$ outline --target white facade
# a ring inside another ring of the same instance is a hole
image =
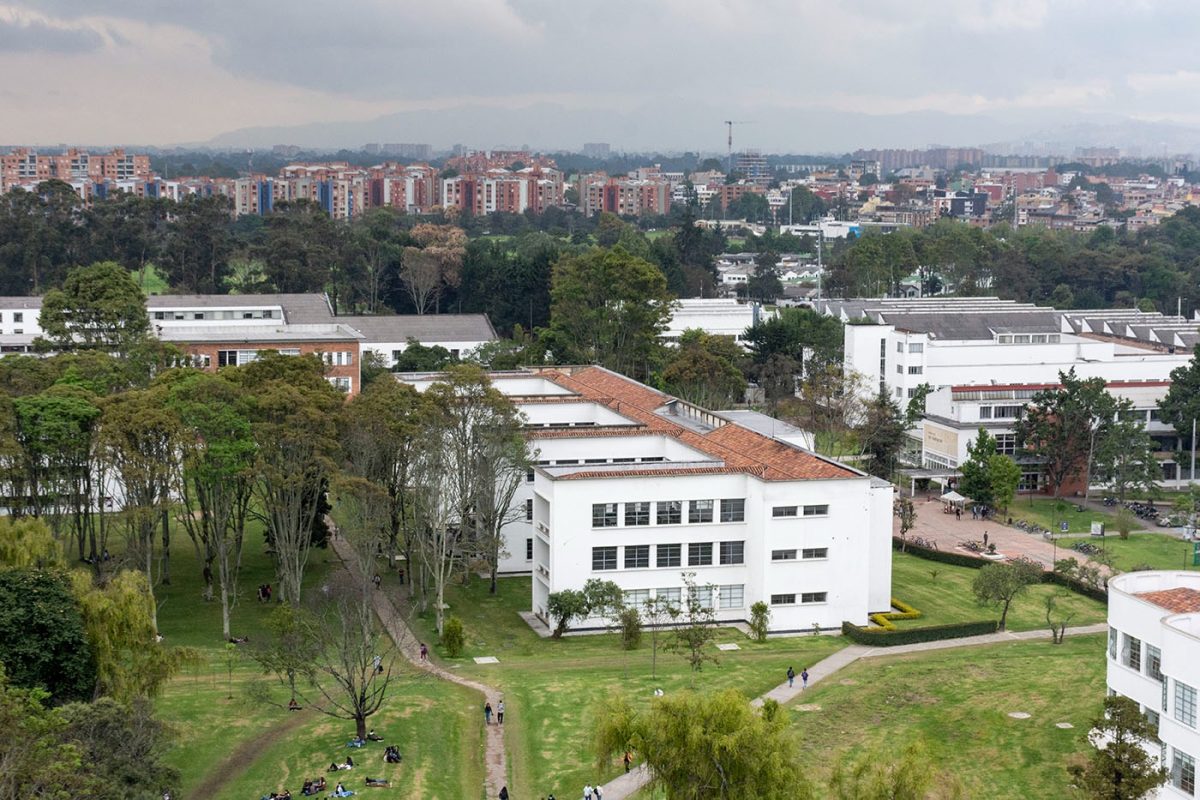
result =
[[[653,595],[678,600],[683,589],[683,572],[692,572],[703,596],[714,586],[711,601],[718,621],[748,620],[750,606],[761,599],[771,607],[771,631],[838,629],[843,621],[865,623],[868,613],[890,608],[892,485],[811,453],[784,439],[757,432],[722,414],[704,411],[595,366],[493,374],[493,385],[513,399],[525,418],[534,466],[513,502],[527,512],[504,530],[506,556],[500,572],[533,572],[532,610],[545,619],[548,595],[564,589],[580,589],[590,577],[615,581],[635,604]],[[399,377],[424,390],[437,376],[406,375]],[[576,627],[596,627],[606,622],[595,618]]]
[[[770,316],[760,305],[752,303],[742,303],[733,298],[705,299],[683,299],[675,301],[667,329],[661,337],[669,342],[677,342],[685,330],[700,329],[711,335],[729,336],[741,343],[748,328]]]
[[[1163,765],[1171,772],[1167,784],[1157,791],[1158,799],[1196,798],[1196,762],[1200,757],[1200,617],[1200,573],[1155,571],[1126,573],[1109,580],[1107,686],[1110,693],[1124,695],[1137,702],[1157,727],[1162,747],[1148,746],[1158,750]]]

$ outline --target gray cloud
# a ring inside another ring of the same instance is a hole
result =
[[[39,19],[0,18],[0,52],[39,52],[69,54],[95,51],[104,45],[104,38],[95,30],[85,25],[69,26],[50,25]]]

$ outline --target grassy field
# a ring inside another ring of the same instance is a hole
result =
[[[914,606],[925,615],[920,619],[895,621],[898,627],[919,627],[975,620],[998,619],[999,611],[992,607],[978,606],[970,586],[978,570],[935,562],[908,554],[896,552],[893,557],[893,596]],[[1042,584],[1031,587],[1014,601],[1009,611],[1007,628],[1017,631],[1045,628],[1043,597],[1053,593],[1059,596],[1058,612],[1075,613],[1070,623],[1075,626],[1104,622],[1107,610],[1103,604],[1053,585]]]
[[[171,585],[157,587],[160,628],[167,642],[198,647],[203,657],[170,683],[156,704],[161,717],[175,726],[179,737],[167,760],[181,772],[180,795],[215,799],[255,798],[288,787],[296,795],[303,779],[316,777],[335,759],[344,761],[346,741],[353,735],[353,724],[308,710],[292,713],[251,701],[246,689],[260,674],[240,647],[232,651],[232,678],[229,671],[230,652],[221,640],[220,606],[202,601],[200,569],[190,542],[180,534],[173,542]],[[361,790],[366,776],[389,778],[400,796],[456,800],[479,797],[483,780],[481,729],[476,711],[477,695],[447,683],[414,674],[404,674],[381,712],[370,721],[389,743],[400,745],[404,764],[384,766],[381,745],[353,752],[364,768],[343,774],[348,789]],[[233,633],[255,642],[263,636],[264,624],[271,607],[257,603],[255,593],[259,583],[274,582],[272,563],[263,553],[260,531],[248,533],[238,602],[233,615]],[[305,586],[314,591],[332,566],[330,550],[314,550]]]
[[[962,782],[965,797],[997,800],[1069,797],[1066,765],[1089,751],[1085,737],[1091,720],[1100,712],[1104,694],[1104,639],[1100,635],[1069,638],[1059,647],[1042,641],[956,649],[859,661],[806,692],[790,709],[812,776],[824,781],[839,759],[876,751],[898,752],[914,740],[923,740],[940,769]],[[1029,719],[1013,719],[1006,715],[1014,710],[1031,714]],[[798,710],[799,703],[815,706],[820,710]],[[1075,726],[1065,730],[1054,726],[1062,721]]]
[[[650,632],[645,633],[639,650],[623,651],[616,635],[569,636],[560,641],[539,638],[517,614],[530,606],[530,578],[509,578],[500,581],[499,595],[488,595],[486,581],[476,580],[466,587],[454,586],[448,593],[449,614],[459,615],[464,621],[467,643],[461,659],[447,659],[439,647],[434,646],[434,656],[447,667],[500,687],[505,693],[507,740],[511,778],[509,787],[514,797],[540,797],[552,792],[559,798],[576,797],[586,781],[608,781],[621,769],[617,763],[599,772],[595,769],[588,715],[615,692],[648,704],[656,687],[669,693],[691,685],[694,678],[681,654],[667,652],[663,644],[669,634],[660,633],[656,678],[651,675],[652,650]],[[737,643],[741,649],[731,652],[711,651],[721,660],[694,676],[695,686],[703,689],[738,688],[752,698],[783,682],[789,664],[798,671],[846,645],[842,638],[826,636],[772,639],[760,645],[734,629],[721,629],[717,641]],[[431,615],[416,618],[414,626],[432,647],[436,642]],[[500,664],[475,665],[472,657],[496,656]]]
[[[166,279],[160,273],[153,264],[147,264],[144,270],[140,276],[140,287],[145,294],[150,295],[164,294],[170,289],[169,285]],[[136,270],[131,273],[136,283],[139,279],[139,274]]]
[[[1012,502],[1007,512],[1014,520],[1023,519],[1027,522],[1035,523],[1055,532],[1059,532],[1061,522],[1066,521],[1069,526],[1069,532],[1089,532],[1093,521],[1105,522],[1107,528],[1112,529],[1115,523],[1114,514],[1108,512],[1089,509],[1079,512],[1075,504],[1068,499],[1057,501],[1062,507],[1057,507],[1054,498],[1037,497],[1019,497]],[[1143,522],[1137,519],[1135,527],[1141,527]]]
[[[1101,545],[1113,559],[1113,568],[1119,571],[1128,571],[1136,566],[1147,565],[1155,569],[1198,569],[1192,564],[1194,544],[1171,535],[1155,533],[1134,533],[1124,541],[1114,534],[1088,540],[1092,544]],[[1060,549],[1065,547],[1069,549],[1074,540],[1059,540]]]

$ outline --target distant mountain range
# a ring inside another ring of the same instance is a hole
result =
[[[1003,115],[959,115],[925,111],[877,115],[816,108],[767,108],[730,112],[711,104],[677,103],[619,111],[538,104],[515,108],[476,106],[407,111],[360,122],[332,121],[289,126],[259,126],[230,131],[195,145],[217,148],[266,148],[278,144],[292,144],[311,149],[357,149],[365,143],[424,142],[445,149],[458,142],[475,149],[525,145],[538,150],[578,150],[584,142],[609,142],[615,150],[630,152],[725,152],[725,119],[731,115],[752,120],[734,127],[734,149],[752,148],[770,152],[844,153],[859,148],[922,148],[932,146],[985,146],[996,152],[1070,155],[1076,147],[1118,147],[1137,156],[1161,156],[1164,148],[1172,154],[1200,152],[1200,128],[1111,116],[1021,112]]]

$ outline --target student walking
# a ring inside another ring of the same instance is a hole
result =
[[[420,645],[420,661],[428,661],[428,649],[426,644],[422,642]]]
[[[584,786],[583,795],[584,800],[594,800],[594,791],[592,786],[589,784]]]
[[[493,711],[492,707],[490,702],[486,702],[484,709],[485,721],[485,725],[490,725]]]
[[[601,787],[598,783],[594,788],[593,797],[594,795],[594,800],[602,800],[602,794]]]
[[[808,683],[809,677],[809,673],[805,667],[801,673],[802,689],[806,689]]]
[[[497,720],[498,724],[504,724],[505,704],[502,698],[498,703],[496,710],[497,716]]]
[[[630,772],[632,761],[632,755],[630,751],[626,750],[624,754],[623,759],[624,769],[626,773]]]
[[[789,666],[786,673],[787,680],[789,688],[793,687],[796,674],[793,668]]]

